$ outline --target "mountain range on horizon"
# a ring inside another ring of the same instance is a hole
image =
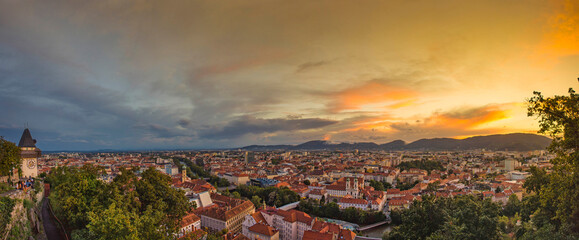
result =
[[[500,134],[481,136],[476,136],[463,139],[445,138],[440,138],[422,139],[407,143],[401,140],[397,140],[382,144],[377,144],[373,142],[335,143],[323,140],[315,140],[295,145],[253,145],[242,147],[241,150],[254,151],[283,150],[380,150],[387,150],[391,151],[402,150],[432,150],[436,151],[449,150],[469,150],[482,149],[498,151],[504,150],[511,151],[521,151],[544,150],[551,143],[552,139],[541,135],[526,133],[512,133],[510,134]]]

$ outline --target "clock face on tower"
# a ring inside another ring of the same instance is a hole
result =
[[[35,163],[35,159],[29,159],[28,162],[28,168],[34,169],[36,167]]]

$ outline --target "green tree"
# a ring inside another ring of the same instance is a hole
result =
[[[241,197],[240,193],[238,192],[233,192],[232,195],[233,199],[234,198],[240,199]]]
[[[51,194],[50,198],[56,215],[61,219],[64,219],[69,229],[77,229],[84,228],[89,223],[89,219],[87,213],[92,211],[95,208],[103,205],[99,201],[98,195],[102,193],[105,189],[104,182],[98,180],[95,171],[99,171],[94,166],[86,165],[81,168],[70,168],[66,167],[54,169],[49,180],[51,183]]]
[[[11,169],[18,169],[19,174],[21,174],[21,167],[20,148],[15,144],[4,139],[0,136],[0,176],[6,176],[11,175]]]
[[[510,217],[511,217],[520,212],[521,210],[521,202],[515,194],[513,194],[509,196],[507,203],[504,208],[503,211],[503,215]]]
[[[419,182],[418,180],[410,183],[402,183],[397,185],[397,188],[401,190],[407,190],[412,188],[418,184]]]
[[[401,218],[402,224],[394,228],[389,237],[389,239],[424,239],[432,234],[441,228],[445,221],[446,199],[438,198],[431,196],[424,196],[422,201],[415,201],[409,209],[403,212]]]
[[[529,179],[530,183],[526,185],[539,196],[541,204],[537,215],[543,215],[557,230],[561,227],[568,229],[579,235],[579,198],[579,95],[572,89],[568,89],[569,96],[555,96],[546,98],[539,92],[534,92],[534,96],[528,100],[528,116],[537,116],[539,123],[539,133],[547,134],[553,139],[548,150],[557,156],[550,161],[553,165],[551,174],[545,175],[539,171],[535,171]],[[569,229],[564,225],[570,225]]]
[[[254,196],[259,196],[262,200],[266,200],[267,205],[272,206],[280,206],[299,201],[300,197],[298,194],[286,187],[278,188],[272,186],[264,188],[255,186],[240,185],[236,188],[235,192],[237,192],[243,197],[250,199]]]
[[[348,208],[347,208],[343,211],[342,215],[344,219],[345,220],[351,222],[357,222],[359,215],[357,210],[356,212],[356,208],[350,207]]]
[[[440,181],[436,181],[432,183],[429,183],[426,190],[430,192],[436,192],[440,186]]]
[[[534,194],[533,195],[529,195],[524,197],[523,198],[520,205],[520,212],[521,220],[524,221],[528,221],[530,220],[530,216],[535,213],[540,206],[540,200],[538,195]]]
[[[52,191],[50,199],[57,215],[65,224],[73,239],[171,239],[177,231],[182,218],[193,206],[188,201],[183,192],[170,186],[170,177],[151,168],[143,172],[140,179],[136,175],[136,169],[120,169],[120,173],[110,184],[97,179],[102,169],[87,165],[80,168],[56,168],[47,176],[46,181],[51,183]]]
[[[254,205],[256,209],[262,207],[263,201],[262,203],[262,199],[259,196],[255,195],[253,197],[252,195],[251,201]]]
[[[508,234],[515,233],[519,232],[520,228],[524,228],[526,226],[523,224],[518,225],[517,222],[521,219],[519,215],[518,214],[514,214],[514,215],[509,217],[505,216],[500,216],[498,221],[499,227],[502,231],[504,233]]]
[[[143,172],[141,180],[136,183],[136,190],[142,205],[142,211],[146,210],[149,206],[156,210],[166,213],[165,219],[163,219],[163,223],[167,228],[169,232],[177,232],[180,220],[192,207],[185,195],[183,191],[172,188],[170,184],[172,178],[152,168],[150,168]]]
[[[387,189],[385,189],[383,184],[381,182],[373,180],[370,180],[370,186],[372,187],[377,191],[384,191]]]
[[[547,176],[547,172],[543,169],[542,168],[538,168],[535,166],[531,166],[530,169],[531,177],[527,178],[524,183],[523,186],[526,190],[528,193],[533,192],[537,193],[541,191],[541,188],[548,185],[549,183],[549,177]]]
[[[402,223],[391,231],[386,239],[497,239],[500,234],[498,223],[498,218],[500,211],[500,206],[489,199],[482,200],[474,196],[470,195],[453,198],[441,198],[430,195],[425,195],[422,201],[415,201],[410,208],[402,212]]]
[[[341,214],[338,204],[334,202],[330,202],[324,206],[324,212],[325,216],[333,216],[337,218],[339,218],[339,217]]]
[[[115,203],[112,203],[106,210],[101,213],[96,213],[92,212],[88,213],[90,222],[87,226],[90,236],[95,236],[94,239],[102,240],[115,239],[139,239],[138,234],[138,224],[139,216],[132,212],[128,212],[116,207]]]
[[[392,188],[392,184],[388,183],[390,182],[382,181],[384,182],[381,182],[384,187],[385,190],[390,189]]]
[[[517,233],[517,235],[522,235],[517,239],[526,240],[541,240],[545,239],[566,240],[574,240],[579,239],[577,236],[570,235],[571,231],[568,227],[568,225],[564,226],[564,229],[556,229],[558,228],[550,223],[536,230],[529,227],[526,229],[521,229],[523,233]]]

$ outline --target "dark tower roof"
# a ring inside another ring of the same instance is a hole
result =
[[[30,132],[28,128],[26,128],[23,133],[19,143],[18,146],[19,147],[36,147],[35,144],[36,144],[36,140],[32,138]]]

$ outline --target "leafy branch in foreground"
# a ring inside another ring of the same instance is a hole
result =
[[[562,228],[570,230],[575,233],[579,233],[579,96],[573,89],[569,89],[569,96],[557,96],[546,98],[539,92],[534,92],[534,96],[528,100],[528,116],[537,116],[540,128],[539,133],[548,134],[553,140],[548,150],[557,156],[550,161],[553,165],[551,173],[547,174],[544,170],[532,169],[533,175],[527,179],[525,186],[528,191],[534,192],[539,196],[541,204],[539,210],[535,215],[534,223],[540,228],[552,224],[555,230]]]

